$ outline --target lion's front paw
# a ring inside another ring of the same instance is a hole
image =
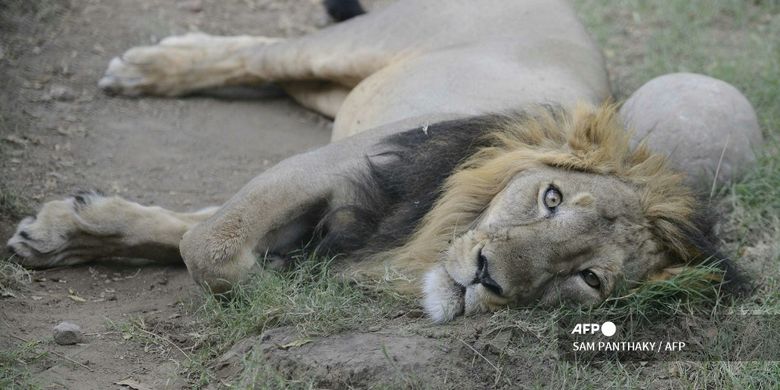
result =
[[[262,267],[258,264],[256,255],[253,250],[255,246],[242,232],[239,223],[226,222],[214,224],[202,223],[195,226],[184,234],[179,247],[181,254],[190,274],[197,283],[214,293],[222,293],[228,291],[236,284],[248,279],[251,275],[262,271]]]
[[[7,243],[8,249],[13,255],[12,260],[31,268],[43,268],[62,265],[70,265],[90,260],[83,248],[74,247],[73,243],[77,242],[76,238],[82,231],[81,225],[83,224],[78,215],[79,211],[103,197],[94,192],[84,192],[63,200],[47,202],[35,217],[27,217],[20,222],[15,233]]]

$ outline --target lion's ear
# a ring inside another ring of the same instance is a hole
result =
[[[728,295],[743,296],[748,295],[753,289],[752,283],[743,273],[739,271],[732,260],[717,250],[715,236],[712,230],[714,223],[713,219],[716,214],[711,212],[705,208],[696,212],[693,221],[694,229],[685,229],[685,234],[688,242],[694,249],[697,254],[694,258],[690,259],[693,264],[699,264],[706,265],[719,270],[719,274],[712,277],[711,281],[721,283],[721,291]]]

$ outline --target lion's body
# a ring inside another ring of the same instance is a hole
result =
[[[289,158],[255,178],[223,206],[187,215],[91,193],[45,204],[37,217],[24,220],[8,244],[26,265],[41,267],[121,256],[185,262],[194,279],[218,291],[246,278],[257,266],[257,255],[283,256],[311,239],[321,252],[350,254],[343,268],[353,276],[386,277],[390,271],[404,275],[417,292],[425,290],[427,311],[438,321],[512,301],[599,301],[623,277],[642,279],[668,265],[697,257],[702,249],[688,241],[699,232],[691,222],[693,198],[657,156],[642,148],[632,149],[613,108],[595,108],[609,97],[608,79],[601,54],[567,4],[558,0],[492,1],[402,2],[301,38],[287,40],[196,35],[168,38],[156,46],[135,48],[112,61],[100,86],[113,92],[173,96],[209,87],[276,81],[303,105],[335,118],[333,144]],[[589,267],[602,273],[599,293],[583,289],[581,280],[561,280],[562,273],[576,275],[595,259],[603,261]],[[534,191],[538,191],[562,202],[554,207],[540,206]],[[520,116],[482,114],[511,111],[526,112]],[[521,248],[514,244],[531,236],[538,238]],[[516,278],[512,275],[532,271],[534,278]],[[553,104],[557,109],[541,109],[539,104]],[[554,235],[543,229],[563,229]]]

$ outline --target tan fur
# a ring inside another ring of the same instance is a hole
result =
[[[29,217],[20,222],[15,234],[8,243],[24,265],[36,268],[74,264],[113,257],[120,257],[150,259],[163,262],[179,262],[178,245],[183,234],[192,227],[208,218],[216,212],[216,208],[208,208],[192,213],[179,213],[154,206],[143,206],[118,197],[104,197],[95,193],[88,193],[66,199],[48,202],[41,209],[35,218]]]

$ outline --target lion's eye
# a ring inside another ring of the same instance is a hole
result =
[[[601,284],[599,279],[595,273],[589,270],[584,270],[579,273],[585,282],[587,284],[591,287],[597,289],[598,287],[599,289]]]
[[[545,206],[549,209],[554,209],[562,203],[563,197],[561,193],[556,187],[550,186],[546,191],[544,195],[543,201]]]

